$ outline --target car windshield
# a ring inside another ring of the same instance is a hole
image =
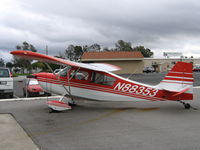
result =
[[[8,69],[0,69],[0,77],[10,77]]]
[[[29,83],[29,85],[38,85],[38,81],[36,80],[30,80]]]

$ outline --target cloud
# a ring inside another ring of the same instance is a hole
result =
[[[3,59],[5,63],[11,61],[13,57],[11,54],[9,54],[7,50],[0,49],[0,58],[4,58]]]
[[[42,0],[44,1],[36,0],[32,1],[28,0],[2,0],[0,3],[0,13],[2,14],[0,17],[0,48],[9,50],[14,49],[16,45],[26,41],[32,44],[41,51],[48,45],[50,53],[54,54],[65,49],[70,44],[84,45],[88,44],[99,43],[103,48],[104,46],[113,47],[117,40],[121,39],[127,41],[132,42],[133,46],[142,45],[153,50],[157,57],[162,56],[162,51],[179,51],[188,55],[192,54],[196,56],[200,54],[198,51],[200,48],[200,26],[199,28],[200,20],[198,19],[200,16],[200,2],[196,0],[189,1],[185,0],[167,1],[169,0],[142,0],[138,1],[126,0],[83,0],[62,0],[54,1]]]

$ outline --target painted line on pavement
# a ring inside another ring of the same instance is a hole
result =
[[[20,98],[6,99],[0,99],[0,102],[5,101],[21,101],[34,100],[41,100],[48,99],[52,99],[57,98],[55,99],[62,97],[60,96],[51,96],[49,97],[33,97],[29,98],[31,97],[27,98]]]

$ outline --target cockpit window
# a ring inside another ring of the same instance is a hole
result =
[[[99,73],[93,72],[92,78],[92,82],[99,84],[105,85],[112,86],[116,80],[115,78],[109,76]]]
[[[88,72],[80,70],[73,70],[70,75],[70,78],[73,78],[77,80],[88,80],[89,74]]]
[[[68,72],[71,67],[66,67],[61,71],[57,73],[62,77],[66,77]]]

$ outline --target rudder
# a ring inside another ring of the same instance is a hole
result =
[[[174,66],[164,78],[161,82],[161,83],[157,85],[158,87],[158,88],[169,91],[175,92],[179,92],[184,90],[185,89],[190,89],[185,92],[193,93],[192,86],[193,88],[193,82],[194,82],[192,70],[192,65],[191,63],[183,62],[177,62]]]

